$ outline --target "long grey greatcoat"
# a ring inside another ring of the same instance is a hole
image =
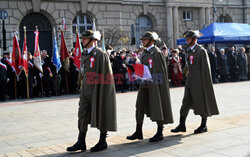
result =
[[[158,47],[153,47],[148,51],[150,52],[143,52],[141,58],[141,63],[148,66],[150,71],[151,75],[158,75],[159,73],[159,84],[155,83],[158,81],[154,81],[153,83],[145,84],[141,84],[138,93],[136,105],[141,104],[145,106],[145,114],[153,121],[161,121],[165,124],[169,123],[173,123],[173,119],[172,112],[170,96],[167,69],[165,58],[161,52]],[[142,92],[142,88],[146,88],[144,87],[148,88],[148,95],[146,95]],[[152,68],[150,68],[149,63],[149,59],[152,59]]]
[[[248,77],[248,61],[246,53],[239,52],[237,56],[237,64],[239,67],[239,79],[244,80],[246,80]]]
[[[81,77],[80,80],[82,79],[82,85],[81,90],[82,88],[79,105],[81,105],[81,99],[84,100],[87,95],[91,108],[91,116],[90,123],[91,127],[95,127],[101,130],[112,131],[117,131],[116,98],[115,87],[114,83],[113,74],[109,58],[107,54],[98,48],[94,48],[89,54],[83,54],[81,60],[81,68],[79,76]],[[90,61],[92,57],[95,59],[92,65],[92,68],[90,67],[91,63]],[[104,80],[100,78],[100,74],[103,76]],[[99,77],[96,76],[99,74]],[[95,74],[93,78],[94,72]]]
[[[210,66],[209,59],[207,52],[203,47],[198,44],[193,48],[195,49],[188,51],[187,56],[188,54],[187,61],[189,71],[187,80],[186,85],[187,86],[191,89],[192,103],[191,105],[194,111],[195,116],[196,115],[208,115],[206,116],[218,115],[219,113],[216,101],[213,87],[212,82]]]

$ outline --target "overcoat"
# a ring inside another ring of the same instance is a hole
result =
[[[89,100],[89,103],[91,107],[91,119],[89,123],[92,127],[98,128],[100,130],[112,131],[116,131],[117,129],[116,103],[116,99],[115,88],[112,69],[108,55],[99,48],[95,48],[88,54],[83,54],[81,60],[81,69],[79,73],[80,79],[82,79],[82,87],[79,105],[81,105],[81,99],[87,95]]]
[[[167,68],[165,58],[161,52],[158,47],[152,47],[148,52],[144,51],[142,54],[141,59],[141,63],[149,67],[150,72],[152,76],[153,81],[151,82],[145,82],[145,84],[140,84],[140,85],[138,93],[136,105],[139,105],[140,103],[145,106],[145,111],[144,113],[153,121],[161,121],[165,124],[169,123],[173,123],[173,120],[171,104],[169,86],[169,81],[167,72]],[[148,92],[148,94],[143,93],[143,89],[144,89],[147,88]]]
[[[196,115],[208,115],[206,116],[218,115],[219,113],[215,96],[212,82],[210,66],[209,59],[207,52],[203,47],[198,44],[194,47],[194,49],[193,50],[189,50],[187,54],[188,55],[187,59],[188,69],[189,71],[187,80],[186,85],[191,91],[192,103],[191,105],[194,111],[195,116]]]

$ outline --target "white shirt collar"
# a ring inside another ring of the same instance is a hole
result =
[[[196,42],[190,49],[193,50],[194,48],[197,44]]]
[[[92,48],[87,49],[87,54],[88,54],[96,47],[94,46],[90,47]]]
[[[153,47],[155,46],[153,45],[152,45],[149,47],[145,49],[148,51]]]

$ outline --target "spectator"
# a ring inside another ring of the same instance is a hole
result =
[[[170,61],[170,76],[171,80],[176,87],[181,86],[181,81],[183,77],[182,76],[182,71],[181,64],[182,60],[179,56],[179,50],[177,49],[173,49],[172,52],[172,57]]]
[[[210,64],[212,77],[213,83],[217,83],[218,82],[217,73],[218,68],[218,64],[217,61],[218,63],[217,54],[215,52],[215,47],[211,47],[211,49],[209,53],[208,52],[209,56]]]
[[[231,81],[238,81],[238,73],[237,58],[237,52],[235,50],[234,46],[232,46],[228,55],[228,61],[230,72],[230,77]]]
[[[220,82],[227,82],[228,80],[229,71],[228,62],[227,56],[225,54],[225,49],[221,48],[223,49],[220,49],[220,51],[221,55],[219,55],[218,60],[218,65],[220,78]]]
[[[237,56],[237,64],[239,68],[239,79],[242,80],[247,80],[248,70],[248,61],[247,56],[245,52],[245,48],[243,46],[242,48],[241,46],[240,51]]]

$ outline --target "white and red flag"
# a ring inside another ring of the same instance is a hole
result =
[[[66,21],[64,17],[62,20],[63,30],[67,30],[66,23]]]
[[[148,66],[142,64],[136,63],[134,67],[135,72],[134,73],[133,77],[143,80],[145,80],[152,81],[152,77],[149,69]]]
[[[41,55],[39,45],[39,33],[37,29],[34,33],[35,33],[35,43],[34,56],[33,58],[34,64],[39,71],[43,72],[42,65]]]
[[[80,67],[81,59],[81,54],[82,50],[80,42],[78,33],[77,32],[76,37],[75,51],[74,56],[74,64],[77,68],[79,71]]]

